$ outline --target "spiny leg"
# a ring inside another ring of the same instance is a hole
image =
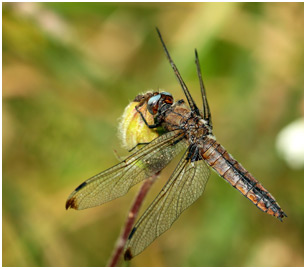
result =
[[[189,91],[180,74],[169,53],[164,42],[160,32],[158,28],[156,28],[158,34],[165,52],[168,59],[171,65],[178,80],[181,86],[186,97],[190,107],[192,111],[196,113],[197,115],[201,115],[200,114],[199,110],[194,101]]]
[[[211,115],[206,94],[206,92],[204,84],[202,77],[199,60],[197,51],[195,48],[195,61],[197,69],[197,72],[200,84],[202,98],[203,104],[204,119],[208,121],[209,125],[212,127]]]
[[[148,124],[146,120],[141,111],[138,110],[137,105],[135,108],[136,110],[140,115],[142,119],[148,128],[153,129],[151,128],[155,128],[159,126],[159,124],[151,124],[153,125]]]

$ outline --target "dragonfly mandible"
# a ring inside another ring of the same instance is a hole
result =
[[[126,244],[124,257],[127,261],[139,254],[159,236],[171,227],[173,223],[180,215],[186,209],[202,195],[210,175],[210,167],[261,210],[282,220],[286,215],[274,198],[259,182],[217,142],[213,134],[211,116],[201,72],[197,50],[195,50],[195,61],[202,95],[203,111],[198,108],[170,55],[167,49],[159,30],[157,32],[167,57],[185,95],[187,103],[183,100],[174,102],[172,95],[167,92],[150,92],[136,96],[134,101],[140,104],[134,108],[138,112],[149,131],[158,128],[162,128],[163,132],[150,142],[146,144],[123,161],[116,165],[90,178],[81,184],[71,193],[66,203],[66,209],[73,208],[79,210],[97,206],[126,194],[131,187],[157,173],[167,166],[171,160],[181,152],[184,152],[178,164],[170,177],[158,195],[133,227]],[[154,123],[148,123],[147,118],[139,107],[145,103],[146,113],[152,116]]]

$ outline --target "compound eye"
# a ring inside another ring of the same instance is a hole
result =
[[[162,97],[164,102],[168,104],[173,104],[173,97],[170,93],[166,92],[162,92],[160,93]]]
[[[147,107],[149,112],[153,115],[155,115],[157,113],[158,109],[159,101],[161,97],[161,94],[157,94],[159,95],[156,95],[152,97],[148,100],[148,103]]]
[[[172,94],[171,94],[167,92],[163,92],[165,91],[159,93],[162,95],[171,96],[172,98]]]

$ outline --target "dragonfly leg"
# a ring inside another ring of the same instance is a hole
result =
[[[148,124],[141,111],[139,111],[137,105],[135,108],[138,113],[140,114],[142,119],[148,128],[153,129],[151,128],[156,128],[160,125],[158,124],[151,124],[153,125]]]
[[[142,145],[146,145],[150,143],[151,142],[140,142],[138,143],[134,146],[134,147],[129,150],[129,152],[131,152],[137,147]]]

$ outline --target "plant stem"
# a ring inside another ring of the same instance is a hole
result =
[[[160,173],[157,173],[152,176],[145,180],[145,181],[141,187],[134,201],[130,210],[124,226],[120,235],[117,241],[112,255],[111,258],[108,263],[107,266],[111,267],[115,267],[118,263],[123,251],[126,242],[131,231],[133,227],[134,223],[144,199],[146,196],[152,185],[155,181],[159,174]]]

